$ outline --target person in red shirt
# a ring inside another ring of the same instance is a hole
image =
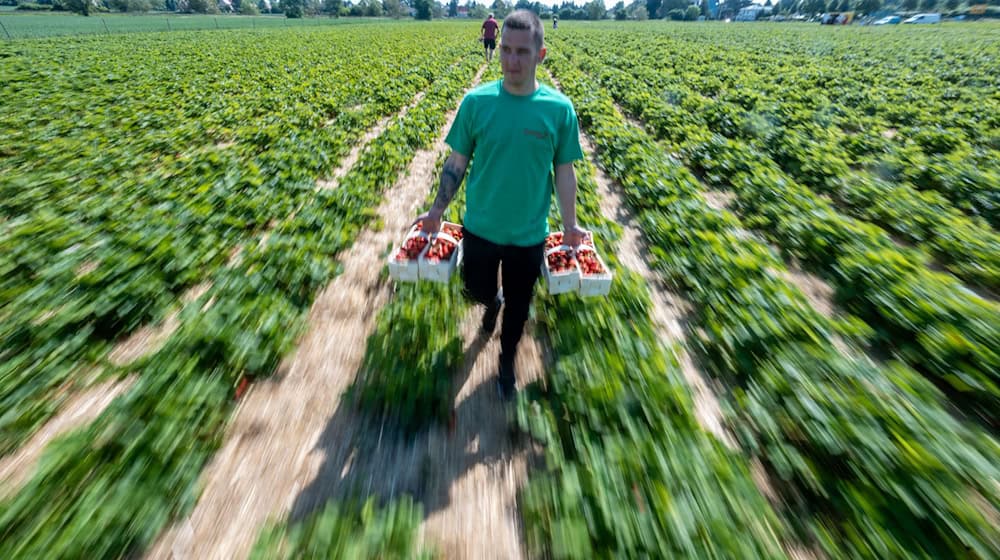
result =
[[[483,43],[487,62],[491,61],[496,45],[497,30],[499,30],[499,26],[494,18],[494,14],[490,13],[488,17],[484,22],[481,29],[481,39]]]

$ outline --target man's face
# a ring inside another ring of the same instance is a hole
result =
[[[530,80],[534,80],[536,67],[543,60],[545,53],[545,48],[537,49],[529,30],[515,29],[508,29],[502,34],[500,47],[501,53],[501,63],[504,79],[514,85],[520,86]]]

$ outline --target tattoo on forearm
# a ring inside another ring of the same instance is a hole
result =
[[[433,204],[433,208],[443,211],[453,199],[461,182],[464,170],[454,164],[446,163],[442,172],[441,179],[437,195]]]

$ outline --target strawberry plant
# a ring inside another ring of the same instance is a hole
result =
[[[932,556],[947,551],[974,550],[984,558],[997,554],[991,502],[995,491],[980,482],[994,479],[999,450],[992,437],[977,426],[955,419],[934,388],[902,367],[872,365],[849,348],[841,351],[829,335],[835,331],[855,338],[872,336],[856,321],[826,318],[809,309],[800,293],[775,272],[784,265],[774,252],[754,238],[738,231],[741,222],[731,214],[714,211],[699,196],[700,184],[676,160],[651,146],[649,136],[625,123],[608,98],[570,61],[589,64],[585,55],[561,43],[564,55],[549,58],[564,88],[578,101],[577,110],[597,145],[601,162],[621,182],[651,245],[656,264],[673,285],[683,288],[696,309],[690,321],[698,336],[694,341],[715,375],[730,379],[729,420],[747,449],[765,463],[786,503],[781,512],[798,538],[833,556],[877,557],[881,554]],[[788,392],[792,400],[776,401],[778,389],[764,384],[786,378],[773,370],[775,362],[795,369],[803,384]],[[911,418],[920,418],[925,427],[902,429],[909,420],[897,421],[901,409]],[[835,487],[815,480],[842,480],[847,468],[855,481]],[[903,488],[925,488],[919,505]],[[852,386],[853,399],[841,398],[840,384]],[[933,538],[914,540],[913,527]],[[913,441],[928,442],[915,454]],[[832,355],[843,365],[826,367]],[[888,476],[907,483],[883,484]],[[961,503],[971,496],[976,504],[970,508]],[[857,371],[865,374],[858,382],[850,382]],[[826,422],[809,420],[822,412]],[[886,445],[896,437],[907,444]],[[742,398],[751,391],[759,402]],[[805,501],[800,485],[810,490]],[[829,376],[829,386],[817,381]],[[783,192],[774,184],[775,198]]]
[[[262,531],[250,555],[251,560],[294,559],[298,558],[357,559],[369,558],[392,559],[430,558],[431,554],[418,550],[419,528],[422,518],[420,506],[407,497],[380,509],[371,499],[363,504],[330,502],[322,509],[297,522],[273,523]]]

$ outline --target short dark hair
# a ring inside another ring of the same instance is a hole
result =
[[[504,18],[503,29],[525,30],[530,31],[537,50],[542,50],[544,39],[544,29],[538,16],[533,11],[521,9],[513,12]]]

